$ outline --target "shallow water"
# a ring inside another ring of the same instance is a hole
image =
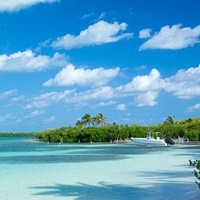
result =
[[[70,199],[85,200],[127,200],[131,199],[138,200],[171,200],[175,199],[186,200],[191,199],[193,195],[199,194],[199,190],[194,182],[195,178],[192,172],[194,168],[189,166],[188,159],[199,159],[200,146],[190,145],[181,145],[161,147],[137,147],[132,144],[67,144],[61,145],[36,142],[31,141],[26,138],[0,138],[0,175],[1,179],[0,192],[0,200],[54,200]]]

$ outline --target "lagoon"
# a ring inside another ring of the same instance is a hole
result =
[[[84,144],[51,144],[40,142],[35,142],[24,137],[12,138],[0,138],[0,174],[1,180],[0,195],[0,199],[5,200],[61,200],[65,199],[74,200],[127,200],[131,199],[138,200],[188,200],[200,198],[200,191],[195,183],[195,178],[192,172],[194,167],[189,166],[189,159],[199,159],[200,151],[200,146],[196,145],[181,145],[158,147],[139,147],[129,143],[109,144],[102,143]]]

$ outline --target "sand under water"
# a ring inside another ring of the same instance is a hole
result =
[[[138,147],[130,143],[114,144],[102,144],[98,143],[86,144],[50,144],[38,142],[33,142],[24,138],[0,138],[0,175],[1,179],[0,194],[0,199],[5,200],[61,200],[65,199],[88,200],[128,200],[132,199],[137,200],[195,200],[200,199],[200,191],[195,183],[195,178],[193,174],[194,167],[189,166],[189,159],[199,159],[200,151],[200,146],[187,144],[181,145],[158,147]]]

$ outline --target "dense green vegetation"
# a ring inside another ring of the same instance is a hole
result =
[[[199,190],[200,188],[200,181],[199,183],[200,177],[200,160],[197,160],[193,161],[189,160],[190,167],[191,166],[195,166],[196,170],[193,171],[194,175],[197,179],[199,181],[195,181],[198,186]]]
[[[113,141],[122,140],[132,137],[146,137],[146,132],[149,130],[155,132],[161,132],[157,135],[161,138],[171,138],[175,139],[179,137],[187,138],[191,141],[200,141],[200,118],[191,119],[184,120],[180,120],[176,122],[174,121],[174,117],[168,116],[168,118],[161,124],[153,126],[127,125],[117,125],[116,123],[110,124],[106,124],[106,119],[101,113],[96,116],[92,118],[90,114],[86,114],[79,120],[77,122],[75,127],[70,126],[68,127],[62,127],[58,129],[45,130],[40,133],[36,134],[36,138],[40,139],[41,141],[52,142],[92,142],[109,142]]]
[[[35,133],[0,133],[0,137],[16,137],[29,136],[34,136],[37,134]]]

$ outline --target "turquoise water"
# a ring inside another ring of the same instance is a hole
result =
[[[30,141],[25,138],[0,138],[0,175],[1,179],[0,192],[0,200],[54,200],[70,199],[85,200],[127,200],[131,199],[138,200],[176,200],[174,199],[187,200],[192,199],[193,196],[199,194],[199,190],[194,182],[195,178],[192,173],[194,168],[189,166],[188,159],[199,159],[200,147],[193,145],[181,145],[162,147],[137,147],[132,144],[66,144],[62,145],[56,144],[50,144]]]

